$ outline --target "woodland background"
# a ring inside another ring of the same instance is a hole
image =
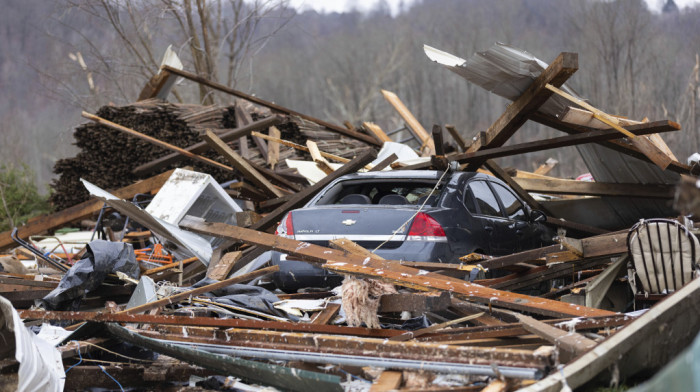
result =
[[[83,121],[79,116],[81,110],[95,111],[100,105],[133,103],[147,80],[156,72],[165,49],[171,44],[185,64],[185,69],[293,109],[336,123],[374,121],[388,131],[401,125],[400,118],[381,95],[380,88],[396,92],[428,130],[434,124],[453,124],[468,138],[485,129],[499,116],[508,102],[473,85],[428,60],[421,49],[424,43],[465,58],[500,41],[524,49],[548,63],[562,51],[579,52],[579,70],[568,83],[601,110],[639,120],[669,119],[681,123],[683,131],[663,136],[681,161],[700,148],[698,101],[698,54],[700,50],[700,6],[679,9],[668,4],[663,12],[651,12],[643,0],[598,1],[594,0],[426,0],[404,5],[394,15],[381,0],[371,11],[322,14],[312,11],[299,12],[280,0],[149,0],[133,1],[91,0],[12,0],[4,3],[0,24],[0,170],[19,172],[46,193],[55,160],[75,154],[72,137],[73,128]],[[502,164],[530,171],[552,156],[561,162],[551,174],[569,178],[588,171],[574,149],[569,148],[502,159]],[[209,104],[230,102],[232,98],[184,81],[169,98],[174,101]],[[514,143],[557,135],[556,131],[529,123],[510,141]]]

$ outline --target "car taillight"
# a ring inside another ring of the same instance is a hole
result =
[[[274,234],[288,238],[294,238],[294,233],[292,217],[292,212],[289,212],[282,220],[276,230]]]
[[[408,234],[408,240],[428,240],[432,239],[437,240],[444,240],[446,235],[441,225],[433,218],[425,213],[421,212],[416,215],[413,221]]]

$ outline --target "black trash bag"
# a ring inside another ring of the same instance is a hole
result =
[[[75,309],[75,306],[84,295],[100,286],[109,273],[122,272],[132,278],[136,279],[140,278],[140,271],[132,245],[127,243],[96,240],[87,245],[87,251],[81,260],[74,264],[61,280],[57,288],[52,291],[39,301],[38,305],[48,310],[58,310]]]
[[[226,305],[236,306],[265,313],[272,315],[289,319],[293,321],[298,321],[297,317],[288,314],[281,310],[274,308],[273,303],[278,302],[279,298],[271,292],[259,286],[243,284],[233,284],[206,294],[204,295],[208,297],[213,301]],[[208,278],[204,278],[186,290],[205,286],[218,281]]]

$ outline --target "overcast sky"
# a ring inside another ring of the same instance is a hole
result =
[[[321,12],[341,12],[354,9],[363,10],[371,9],[379,0],[291,0],[291,4],[300,9],[311,8]],[[414,0],[385,0],[391,8],[393,13],[397,13],[399,5],[402,1],[406,4],[410,4]],[[645,0],[651,9],[659,11],[666,0]],[[693,4],[698,3],[700,0],[675,0],[676,4],[681,8]]]

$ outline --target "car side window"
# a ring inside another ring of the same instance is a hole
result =
[[[479,214],[499,217],[503,217],[496,198],[486,182],[482,181],[474,181],[469,184],[468,188],[470,189],[476,203],[480,212]],[[466,208],[469,208],[468,204]]]
[[[512,192],[502,185],[497,183],[492,183],[492,185],[496,193],[499,197],[506,211],[506,215],[512,220],[527,221],[527,218],[524,206],[523,205]]]

